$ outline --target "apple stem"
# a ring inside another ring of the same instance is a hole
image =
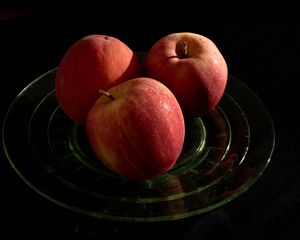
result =
[[[183,45],[184,49],[184,56],[187,57],[188,53],[188,45],[186,41],[184,41],[183,43],[184,47]]]
[[[99,92],[99,94],[104,95],[108,97],[112,100],[115,100],[114,96],[113,96],[108,92],[104,90],[100,89]]]

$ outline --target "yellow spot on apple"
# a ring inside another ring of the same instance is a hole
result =
[[[116,155],[111,151],[110,151],[105,147],[100,147],[99,150],[99,156],[104,156],[102,157],[106,159],[109,161],[105,161],[106,164],[108,168],[115,169],[116,169],[117,163],[118,161]]]

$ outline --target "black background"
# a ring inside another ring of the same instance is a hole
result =
[[[50,202],[31,190],[17,175],[10,166],[1,146],[0,173],[0,209],[1,215],[0,238],[7,235],[9,240],[17,236],[30,237],[38,239],[56,239],[61,236],[70,239],[106,239],[110,237],[146,239],[158,238],[175,239],[270,239],[290,240],[300,239],[300,200],[299,117],[299,97],[298,84],[300,77],[300,22],[296,18],[277,16],[262,17],[246,16],[204,16],[190,6],[176,7],[167,12],[159,6],[143,3],[132,8],[127,4],[110,4],[106,3],[99,6],[79,7],[74,8],[57,6],[44,7],[33,4],[20,4],[16,9],[7,4],[0,12],[0,81],[1,85],[0,100],[1,124],[9,105],[20,91],[35,78],[52,68],[57,66],[64,53],[73,42],[86,35],[94,33],[112,35],[122,40],[135,51],[148,51],[152,44],[161,37],[171,32],[189,31],[206,35],[216,43],[228,64],[229,72],[245,83],[262,99],[270,113],[274,122],[276,138],[275,148],[269,166],[256,183],[244,194],[224,206],[206,214],[176,221],[157,223],[126,223],[103,220],[93,220],[65,209]]]

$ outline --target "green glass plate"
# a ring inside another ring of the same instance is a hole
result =
[[[243,193],[258,179],[268,165],[274,148],[275,136],[272,120],[262,101],[243,83],[233,76],[229,76],[226,92],[217,107],[206,116],[202,118],[186,119],[186,136],[183,151],[176,164],[168,173],[147,181],[130,181],[119,176],[107,169],[95,156],[88,143],[84,127],[73,123],[64,113],[60,107],[55,96],[54,83],[56,68],[47,72],[32,82],[18,95],[9,108],[3,125],[2,138],[5,151],[10,164],[20,177],[35,191],[51,201],[62,206],[80,213],[90,216],[113,220],[142,222],[161,221],[180,219],[209,211],[227,203]]]

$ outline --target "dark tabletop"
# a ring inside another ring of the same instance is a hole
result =
[[[5,236],[10,240],[17,236],[30,237],[37,239],[57,239],[61,236],[70,239],[109,239],[103,236],[128,237],[142,239],[162,238],[171,239],[272,239],[289,240],[300,239],[300,208],[299,113],[299,91],[298,85],[300,77],[300,23],[297,19],[278,17],[248,17],[228,16],[208,18],[193,14],[184,14],[185,18],[174,19],[178,12],[174,11],[165,16],[155,14],[155,7],[147,8],[147,14],[137,11],[126,12],[123,5],[107,4],[101,9],[90,10],[90,15],[85,8],[72,11],[66,8],[59,10],[39,8],[21,8],[10,11],[0,11],[0,72],[1,86],[0,101],[1,125],[9,105],[20,91],[35,78],[56,66],[69,46],[76,40],[88,34],[95,33],[113,35],[123,40],[135,51],[147,51],[158,38],[172,32],[189,31],[206,35],[215,41],[227,61],[230,73],[248,85],[263,101],[274,122],[276,138],[275,148],[269,165],[257,182],[243,194],[229,203],[206,214],[175,221],[154,223],[124,223],[99,219],[95,220],[63,208],[49,201],[33,191],[19,178],[10,165],[1,146],[0,171],[0,210],[1,214],[0,237]]]

